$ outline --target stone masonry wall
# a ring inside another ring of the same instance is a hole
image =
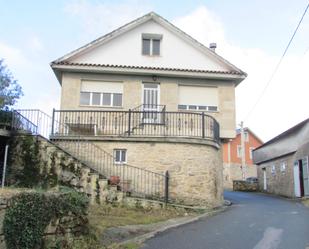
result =
[[[259,190],[270,193],[290,197],[295,197],[294,190],[294,182],[293,169],[294,155],[290,155],[281,158],[258,165],[257,170],[258,177],[259,181]],[[267,189],[264,191],[264,172],[263,168],[265,168],[266,174]],[[287,163],[285,172],[282,172],[280,166],[283,161]],[[271,173],[273,164],[275,167],[275,172]]]
[[[163,142],[148,142],[126,141],[102,141],[95,141],[96,145],[100,147],[111,154],[113,154],[114,149],[125,149],[127,152],[127,163],[140,168],[163,174],[168,170],[170,175],[170,197],[178,202],[190,205],[213,207],[221,205],[223,201],[222,170],[222,162],[221,153],[219,149],[211,145]]]

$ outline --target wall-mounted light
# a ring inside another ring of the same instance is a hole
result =
[[[155,75],[152,76],[153,81],[157,81],[157,76]]]

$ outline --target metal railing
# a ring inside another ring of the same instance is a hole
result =
[[[59,120],[62,125],[60,128],[54,121],[52,132],[53,136],[132,136],[145,137],[149,136],[154,137],[187,137],[208,139],[219,142],[219,124],[214,118],[203,113],[183,112],[151,111],[98,111],[76,110],[53,110],[53,120]]]
[[[127,164],[115,162],[115,157],[104,150],[93,142],[88,140],[84,137],[78,136],[68,139],[61,137],[52,136],[52,143],[54,143],[60,148],[77,159],[85,165],[99,173],[102,177],[110,179],[112,177],[116,177],[120,180],[117,184],[118,189],[132,196],[153,199],[168,201],[168,182],[169,178],[168,173],[162,174],[154,172]],[[23,109],[25,110],[16,110],[13,112],[15,116],[20,118],[13,118],[13,120],[22,120],[22,122],[12,122],[12,126],[14,129],[24,131],[25,129],[33,126],[36,129],[26,129],[34,135],[40,135],[48,139],[52,133],[52,131],[57,132],[67,129],[67,123],[64,124],[57,120],[54,114],[51,116],[39,110]]]
[[[27,132],[33,134],[38,134],[38,125],[33,122],[28,118],[17,111],[13,109],[12,113],[11,126],[11,130],[14,131],[20,131]]]
[[[109,179],[114,178],[118,179],[117,185],[119,190],[123,191],[131,196],[151,199],[164,200],[169,197],[166,194],[169,185],[166,186],[166,181],[168,181],[168,176],[134,166],[124,163],[116,163],[114,156],[105,151],[96,144],[81,137],[76,137],[68,140],[66,139],[52,139],[56,144],[74,156],[78,158],[85,164],[96,170]]]

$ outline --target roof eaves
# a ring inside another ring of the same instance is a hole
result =
[[[61,62],[53,62],[50,64],[52,68],[56,68],[58,66],[56,65],[62,66],[91,67],[105,67],[114,68],[135,69],[155,70],[170,71],[187,72],[200,73],[208,73],[219,74],[236,75],[243,76],[237,71],[220,71],[210,70],[192,69],[174,68],[154,67],[141,66],[123,65],[102,64],[84,63],[75,63],[63,61],[59,61]]]

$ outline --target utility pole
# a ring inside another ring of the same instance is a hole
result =
[[[241,136],[241,163],[242,177],[244,181],[246,178],[246,171],[245,173],[246,169],[245,154],[245,136],[244,131],[243,122],[242,120],[240,124]]]

